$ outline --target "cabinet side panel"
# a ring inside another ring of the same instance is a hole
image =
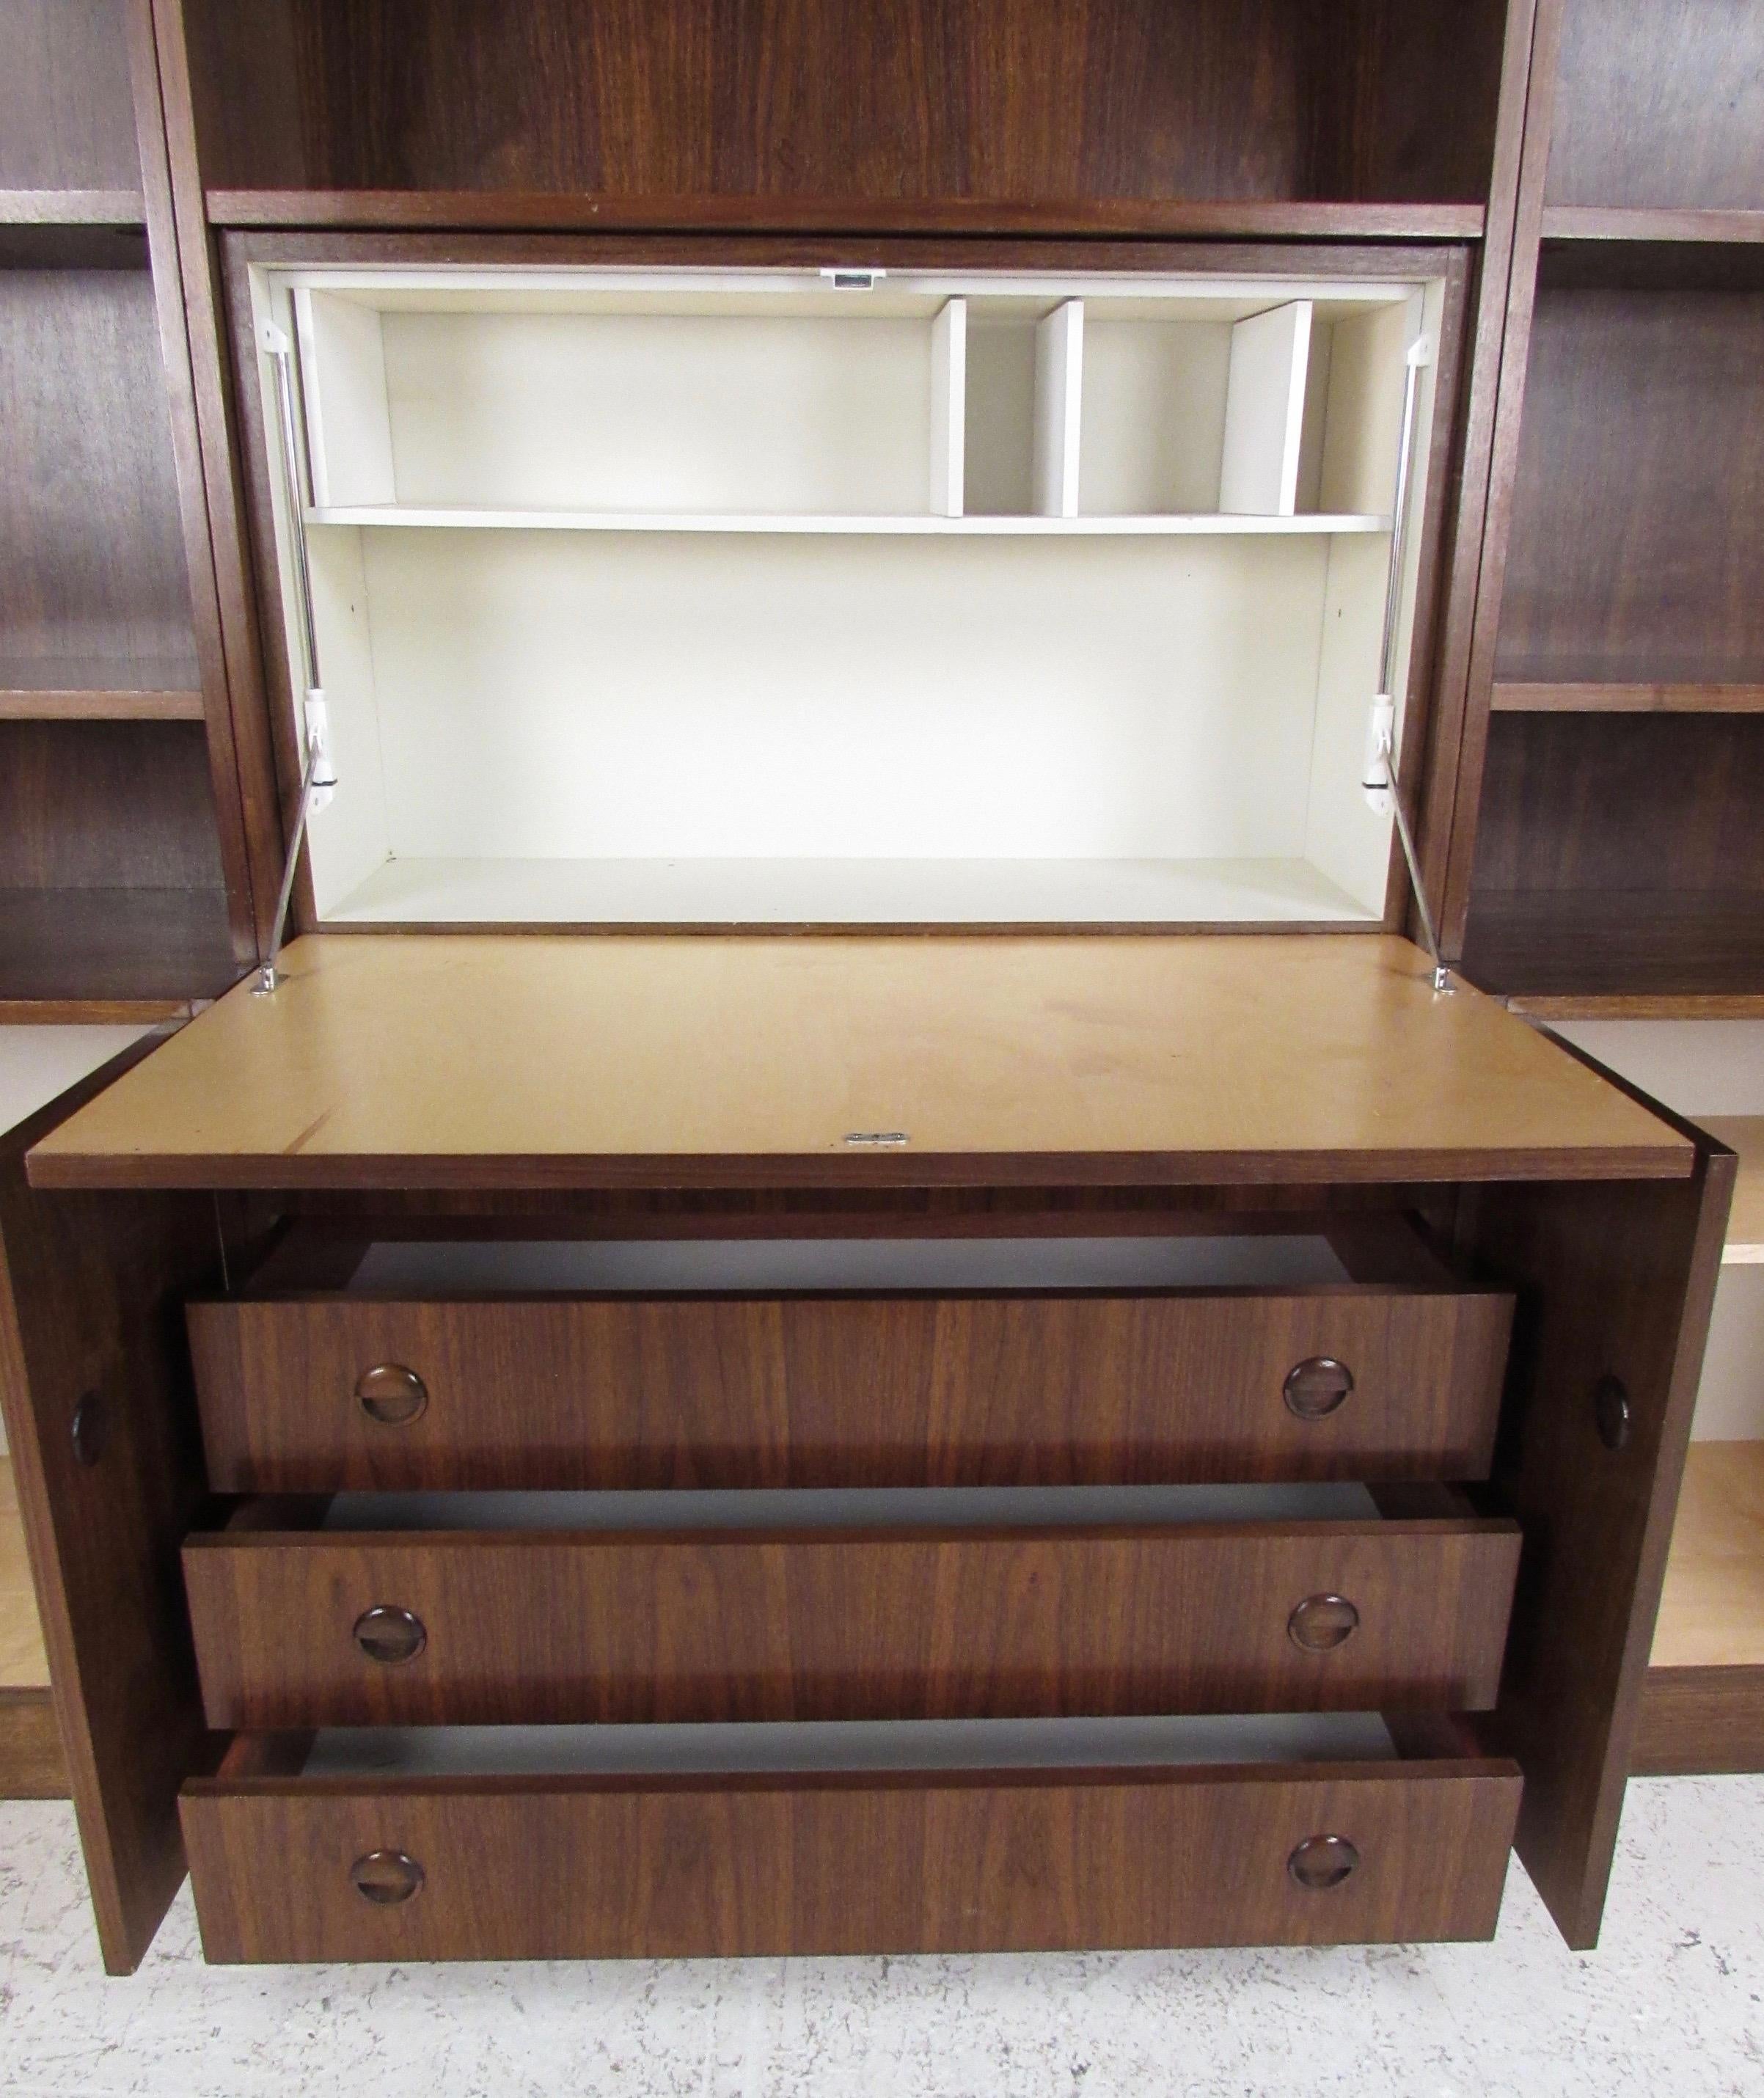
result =
[[[1471,1233],[1473,1251],[1520,1291],[1502,1435],[1494,1477],[1526,1534],[1497,1724],[1526,1778],[1516,1847],[1570,1946],[1586,1949],[1597,1939],[1704,1345],[1734,1170],[1731,1153],[1702,1148],[1691,1181],[1490,1190],[1479,1202]],[[1602,1438],[1595,1396],[1605,1379],[1620,1380],[1628,1403],[1624,1437],[1614,1450]]]
[[[107,1969],[125,1973],[138,1965],[185,1872],[176,1794],[193,1761],[202,1727],[176,1556],[200,1486],[182,1328],[182,1295],[208,1277],[216,1240],[213,1205],[203,1196],[48,1194],[27,1187],[22,1159],[29,1145],[121,1069],[121,1058],[0,1139],[0,1388],[72,1791]],[[90,1462],[76,1455],[73,1419],[83,1404],[81,1448]]]

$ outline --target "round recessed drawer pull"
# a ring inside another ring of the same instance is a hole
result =
[[[1600,1378],[1593,1396],[1595,1424],[1601,1441],[1608,1450],[1615,1452],[1624,1449],[1630,1441],[1633,1423],[1632,1410],[1626,1387],[1620,1378],[1608,1374]]]
[[[1292,1850],[1288,1861],[1288,1872],[1297,1885],[1308,1892],[1325,1891],[1343,1884],[1359,1866],[1359,1854],[1355,1846],[1347,1838],[1336,1834],[1317,1834],[1303,1840]]]
[[[425,1411],[429,1398],[424,1381],[414,1371],[398,1364],[380,1364],[366,1370],[356,1382],[355,1394],[365,1414],[380,1424],[402,1425],[414,1421]]]
[[[415,1613],[400,1607],[380,1605],[370,1608],[358,1618],[353,1627],[353,1639],[363,1654],[377,1663],[394,1665],[411,1661],[422,1653],[427,1643],[426,1628]]]
[[[394,1905],[408,1900],[421,1890],[426,1878],[422,1867],[405,1852],[388,1849],[376,1850],[356,1859],[350,1868],[350,1882],[364,1899],[378,1905]]]
[[[1300,1362],[1289,1371],[1282,1386],[1285,1402],[1290,1411],[1303,1420],[1323,1420],[1337,1410],[1353,1391],[1355,1380],[1347,1366],[1331,1356],[1317,1356]]]
[[[1297,1604],[1289,1616],[1287,1631],[1293,1644],[1305,1652],[1324,1653],[1341,1647],[1357,1629],[1360,1621],[1357,1608],[1346,1598],[1333,1592],[1311,1595]]]

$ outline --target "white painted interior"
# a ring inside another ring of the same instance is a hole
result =
[[[962,513],[965,472],[967,301],[959,298],[949,301],[938,314],[932,330],[932,388],[929,495],[932,509],[944,516],[956,517]]]
[[[1036,511],[1046,517],[1073,517],[1078,509],[1085,331],[1083,301],[1073,298],[1061,304],[1039,324],[1035,336],[1035,406],[1034,487]]]
[[[910,1769],[1046,1768],[1393,1760],[1397,1752],[1384,1721],[1375,1713],[1060,1718],[328,1729],[316,1733],[303,1767],[305,1775],[419,1776]]]
[[[380,1240],[368,1245],[347,1287],[376,1294],[543,1292],[637,1293],[836,1290],[1064,1290],[1323,1286],[1346,1284],[1351,1279],[1327,1239],[1321,1236],[1241,1232],[1230,1236],[1086,1238],[647,1240]]]
[[[1231,328],[1218,507],[1225,511],[1292,515],[1296,504],[1314,311],[1311,301],[1301,300],[1239,321]]]
[[[350,1492],[335,1494],[326,1508],[322,1527],[331,1532],[494,1531],[595,1533],[710,1530],[731,1532],[821,1529],[1126,1525],[1281,1522],[1364,1523],[1381,1520],[1370,1490],[1354,1483],[1263,1486],[1095,1486],[416,1492]]]
[[[135,1025],[26,1025],[0,1023],[0,1133],[11,1130],[67,1089],[148,1032],[150,1027]]]
[[[330,922],[1381,923],[1391,836],[1357,788],[1382,610],[1403,357],[1422,300],[1414,283],[915,275],[836,292],[811,272],[327,271],[257,274],[261,309],[298,314],[316,517],[309,529],[319,647],[341,784],[312,828],[319,915]],[[1247,475],[1267,507],[1222,511],[1227,420]],[[280,503],[277,532],[287,583],[292,522]]]

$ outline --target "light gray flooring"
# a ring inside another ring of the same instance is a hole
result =
[[[60,1805],[0,1805],[0,2088],[8,2097],[133,2093],[161,2098],[478,2098],[679,2093],[709,2098],[1161,2098],[1161,2094],[1343,2093],[1359,2098],[1727,2094],[1764,2095],[1764,1778],[1652,1780],[1631,1785],[1601,1950],[1588,1956],[1567,1953],[1516,1866],[1494,1946],[1340,1951],[365,1969],[204,1969],[186,1893],[139,1975],[108,1981],[98,1965],[68,1809]]]

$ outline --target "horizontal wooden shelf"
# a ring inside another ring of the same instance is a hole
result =
[[[1677,242],[1748,243],[1764,241],[1764,210],[1735,208],[1547,206],[1542,213],[1542,235],[1546,239],[1663,244]]]
[[[143,197],[137,191],[105,190],[0,188],[0,226],[35,226],[143,228],[146,223]]]
[[[1739,713],[1764,712],[1764,684],[1713,683],[1582,682],[1536,683],[1498,679],[1494,685],[1491,704],[1496,713]]]
[[[24,658],[0,656],[0,720],[200,720],[204,715],[200,678],[194,661],[179,658],[70,657]]]
[[[1565,1016],[1561,1003],[1571,999],[1586,1017],[1585,999],[1696,1000],[1707,1017],[1709,999],[1753,1000],[1764,994],[1764,898],[1754,890],[1474,889],[1462,963],[1467,976],[1482,989],[1520,1000],[1535,1013],[1542,999],[1554,1001],[1554,1016]]]
[[[1096,235],[1294,237],[1469,240],[1482,237],[1485,211],[1477,204],[1086,199],[1023,202],[950,198],[923,200],[695,195],[651,197],[506,190],[454,191],[215,189],[206,192],[207,216],[214,225],[235,227],[282,227],[850,233],[937,232]]]
[[[0,889],[0,1007],[77,1010],[85,1017],[152,1018],[196,999],[217,997],[239,979],[244,968],[233,955],[225,894],[208,889]]]
[[[1651,1657],[1652,1667],[1764,1667],[1764,1442],[1693,1442],[1687,1456]]]
[[[607,533],[741,533],[965,537],[1202,536],[1328,534],[1389,532],[1390,519],[1376,515],[1304,514],[1288,516],[1224,513],[1061,516],[981,515],[953,517],[926,514],[850,516],[769,513],[662,514],[542,509],[510,510],[392,505],[314,508],[305,513],[308,524],[426,529],[578,531]]]
[[[72,1026],[125,1025],[150,1025],[189,1018],[197,1001],[187,999],[155,998],[86,999],[72,998],[34,999],[0,995],[0,1026]]]
[[[1505,1000],[1510,1009],[1529,1018],[1541,1020],[1764,1019],[1764,994],[1629,994],[1514,995]]]

